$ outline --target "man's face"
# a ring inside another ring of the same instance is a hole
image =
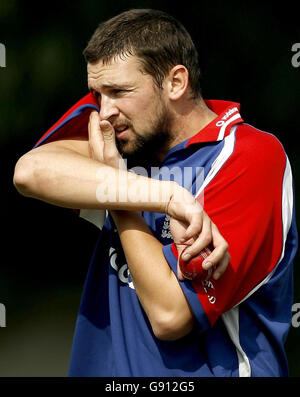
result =
[[[129,56],[123,59],[119,58],[112,60],[106,65],[101,60],[94,64],[88,64],[88,84],[91,91],[97,97],[100,108],[100,119],[109,121],[115,129],[117,145],[121,153],[125,155],[133,155],[142,152],[146,149],[158,149],[167,144],[170,139],[170,126],[171,116],[168,108],[163,89],[159,89],[154,83],[153,78],[149,75],[141,72],[141,66],[137,57],[133,56]]]

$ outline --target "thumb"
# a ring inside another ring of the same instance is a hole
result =
[[[118,168],[126,169],[126,167],[123,163],[123,160],[116,146],[115,133],[114,129],[110,122],[106,120],[102,120],[99,124],[100,128],[103,138],[104,144],[104,148],[103,153],[106,164]]]
[[[102,120],[99,124],[101,132],[103,137],[104,143],[104,156],[113,157],[111,156],[116,156],[119,154],[116,146],[115,137],[115,132],[113,127],[110,122],[106,120]]]
[[[102,120],[99,124],[101,132],[102,132],[103,138],[108,145],[113,144],[115,147],[115,132],[113,127],[110,122],[106,120]]]

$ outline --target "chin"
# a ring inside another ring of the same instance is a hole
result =
[[[119,150],[122,154],[123,155],[127,156],[125,155],[131,156],[135,154],[138,150],[138,149],[137,145],[133,142],[130,141],[124,142],[125,141],[121,142],[119,141]]]

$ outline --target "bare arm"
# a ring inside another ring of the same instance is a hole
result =
[[[130,173],[124,170],[114,168],[88,157],[89,153],[88,141],[69,140],[49,143],[32,150],[20,158],[15,168],[14,183],[18,191],[23,195],[39,199],[52,204],[64,207],[73,208],[106,209],[145,210],[160,212],[164,212],[169,201],[172,183],[159,181]],[[149,192],[149,196],[145,193],[138,202],[130,201],[130,191],[136,191]],[[159,200],[150,200],[150,191],[153,198],[158,196]]]
[[[189,238],[198,233],[202,227],[202,208],[186,190],[173,181],[161,181],[134,174],[123,169],[114,167],[90,157],[90,141],[75,140],[63,140],[46,144],[32,150],[20,158],[15,167],[14,183],[18,191],[25,196],[36,198],[52,204],[68,208],[142,211],[150,211],[169,214],[179,220],[186,221],[189,225],[184,237]],[[136,192],[140,192],[139,199],[136,201]]]
[[[142,217],[137,213],[125,211],[113,211],[112,215],[118,230],[124,252],[136,292],[152,326],[152,329],[157,338],[164,340],[174,340],[182,337],[192,330],[194,322],[194,316],[182,290],[174,273],[169,266],[162,252],[162,245],[153,235]]]

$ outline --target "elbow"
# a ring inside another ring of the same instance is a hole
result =
[[[34,168],[34,161],[31,160],[31,155],[26,154],[20,158],[16,164],[13,177],[13,183],[15,187],[19,193],[25,196],[29,196],[31,191],[31,187],[33,182]]]
[[[185,336],[190,333],[194,325],[194,316],[190,313],[182,317],[179,316],[179,312],[174,314],[167,314],[161,315],[159,319],[151,322],[153,332],[156,338],[160,340],[167,341],[174,341],[179,339]]]

